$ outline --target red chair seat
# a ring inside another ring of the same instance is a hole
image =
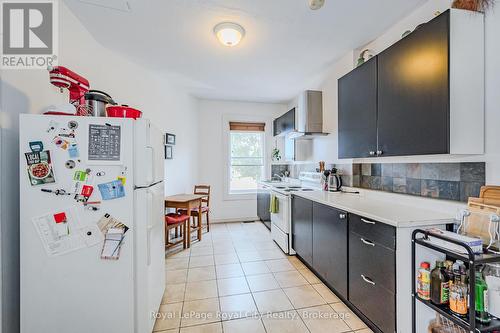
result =
[[[190,217],[188,215],[182,214],[170,213],[165,216],[165,220],[168,225],[170,225],[184,222],[189,220]]]
[[[209,211],[209,207],[205,206],[202,206],[202,213],[205,213]],[[193,208],[191,211],[192,214],[197,214],[199,210],[198,206],[197,208]],[[181,209],[180,211],[179,209],[179,213],[183,214],[187,214],[187,211],[185,209]]]

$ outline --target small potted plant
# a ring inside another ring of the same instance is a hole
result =
[[[281,160],[281,156],[280,151],[277,147],[273,148],[272,153],[272,159],[275,161],[279,161]]]

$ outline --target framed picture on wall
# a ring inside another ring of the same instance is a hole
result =
[[[169,145],[165,145],[165,159],[173,159],[173,146]]]
[[[166,133],[164,139],[165,145],[175,145],[176,141],[176,135],[168,133]]]

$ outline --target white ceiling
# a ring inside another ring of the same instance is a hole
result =
[[[393,24],[422,4],[426,0],[326,0],[325,6],[320,11],[313,11],[308,8],[306,0],[69,0],[65,1],[90,32],[100,43],[164,74],[189,88],[195,96],[204,98],[272,102],[287,102],[301,90],[314,87],[334,61],[350,50],[360,47],[378,36]],[[234,21],[246,28],[246,36],[237,47],[230,48],[221,46],[213,34],[213,26],[222,21]],[[97,3],[111,8],[100,7],[89,3]]]

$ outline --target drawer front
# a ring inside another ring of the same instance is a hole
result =
[[[373,241],[391,249],[395,249],[395,228],[386,224],[379,222],[353,214],[349,214],[349,225],[350,231],[354,232],[360,235],[368,238]]]
[[[271,237],[286,254],[289,254],[289,235],[285,233],[281,230],[273,225],[271,227]]]
[[[395,302],[395,295],[376,284],[374,285],[364,280],[360,273],[350,277],[349,294],[349,301],[359,310],[384,333],[394,333],[396,329],[396,320],[395,315],[396,311]]]
[[[377,243],[366,237],[350,232],[349,235],[349,274],[352,276],[363,274],[371,279],[378,285],[395,294],[395,252]]]

